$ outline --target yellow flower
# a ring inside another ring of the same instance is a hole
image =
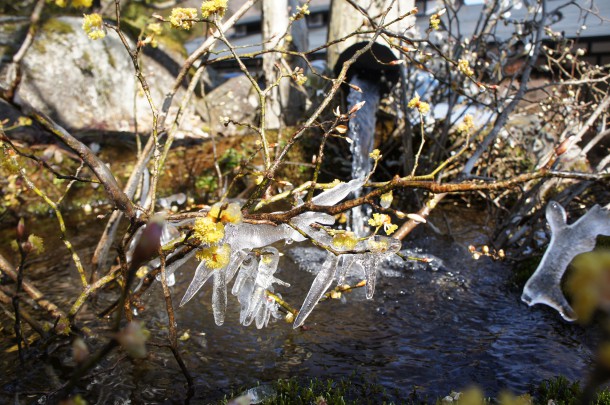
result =
[[[225,267],[229,264],[231,250],[229,244],[223,244],[221,245],[216,245],[204,248],[197,252],[196,256],[198,260],[202,261],[210,269],[221,269]]]
[[[170,22],[173,27],[186,30],[190,30],[193,24],[193,21],[189,21],[197,18],[197,10],[194,8],[183,8],[179,7],[172,9],[170,17]]]
[[[65,8],[67,4],[67,1],[65,0],[55,0],[54,2],[56,6],[63,8]]]
[[[393,194],[391,189],[390,191],[386,193],[381,195],[380,199],[381,205],[384,208],[389,208],[393,200]]]
[[[428,113],[430,111],[430,107],[429,103],[421,101],[419,95],[416,94],[409,102],[407,106],[408,106],[408,108],[416,109],[418,110],[420,114],[424,115]]]
[[[375,160],[376,160],[380,159],[382,155],[380,155],[380,153],[379,149],[374,149],[369,155],[369,157]]]
[[[458,70],[467,76],[471,76],[474,75],[474,71],[470,68],[469,63],[466,59],[460,59],[458,62]]]
[[[95,13],[93,14],[84,14],[84,16],[82,28],[89,37],[91,39],[95,40],[104,38],[106,36],[106,32],[104,26],[102,16],[99,14]]]
[[[308,80],[307,77],[300,72],[295,76],[295,82],[299,85],[304,85],[307,81]]]
[[[17,121],[16,124],[16,125],[21,126],[28,126],[32,125],[32,119],[28,117],[22,116],[20,116]]]
[[[44,247],[44,243],[42,238],[31,233],[28,237],[28,241],[30,244],[32,248],[32,252],[35,254],[39,254],[43,253],[45,249]]]
[[[602,364],[606,367],[610,367],[610,342],[606,341],[599,344],[597,355],[598,358],[598,362]]]
[[[373,239],[375,238],[371,238],[367,240],[367,247],[371,252],[376,253],[382,253],[386,251],[387,251],[390,246],[390,245],[386,239],[379,238],[381,239],[377,240]]]
[[[368,220],[368,225],[378,228],[382,226],[384,230],[387,235],[391,235],[398,228],[397,225],[391,223],[391,219],[389,215],[377,213],[374,213],[372,218]]]
[[[379,227],[383,225],[385,224],[383,223],[390,223],[391,221],[390,217],[386,214],[374,213],[372,218],[369,219],[368,222],[369,225],[375,227]]]
[[[203,243],[211,244],[219,242],[224,236],[224,225],[219,222],[215,222],[211,217],[207,216],[205,217],[197,218],[194,224],[193,231],[194,229],[194,236]]]
[[[72,6],[76,8],[87,8],[92,6],[92,0],[72,0]]]
[[[398,227],[396,224],[391,224],[384,224],[384,230],[386,234],[386,235],[390,235],[396,231]]]
[[[232,223],[236,224],[241,223],[242,219],[242,215],[240,206],[236,203],[232,203],[228,204],[225,208],[221,210],[224,204],[222,203],[217,203],[213,205],[207,215],[212,218],[215,222],[219,220],[223,223]]]
[[[332,245],[338,248],[343,248],[347,250],[353,250],[356,246],[358,241],[353,232],[346,232],[342,233],[339,233],[334,236],[332,240]]]
[[[297,12],[289,18],[291,19],[289,20],[294,21],[299,20],[305,16],[310,14],[310,11],[307,3],[302,6],[296,6]]]
[[[575,258],[572,264],[574,271],[571,272],[566,283],[566,289],[572,300],[572,306],[577,315],[579,323],[588,323],[591,319],[596,309],[601,307],[607,311],[610,310],[610,251],[605,250],[591,252],[580,255]]]
[[[147,30],[151,32],[152,34],[157,35],[161,35],[163,28],[161,24],[159,23],[151,23],[147,25]]]
[[[418,108],[419,112],[423,115],[425,115],[430,111],[430,107],[429,103],[425,102],[420,102]]]
[[[531,405],[534,403],[532,398],[529,394],[525,394],[518,396],[516,396],[511,393],[507,391],[504,391],[499,394],[498,402],[503,405]]]
[[[433,14],[430,16],[429,23],[429,29],[432,30],[438,30],[440,25],[440,19],[438,14]]]
[[[202,17],[207,18],[214,14],[218,14],[219,17],[223,17],[225,12],[227,8],[227,0],[204,0],[201,7]]]
[[[466,134],[471,133],[471,132],[474,128],[474,123],[472,115],[468,114],[466,115],[465,115],[462,123],[458,125],[457,130],[458,133],[462,134]]]

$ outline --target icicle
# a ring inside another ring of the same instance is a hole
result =
[[[229,283],[233,278],[239,269],[243,262],[248,256],[249,252],[242,250],[238,250],[231,253],[230,263],[226,271],[226,283]]]
[[[212,275],[216,271],[220,270],[209,269],[204,262],[201,262],[196,269],[195,274],[185,294],[180,303],[180,307],[186,304],[199,290]]]
[[[378,235],[365,241],[366,248],[371,252],[360,254],[358,256],[358,261],[363,267],[367,284],[366,287],[366,296],[368,300],[373,298],[379,266],[381,262],[400,250],[401,244],[399,240]]]
[[[221,326],[224,322],[225,315],[227,304],[227,297],[226,274],[225,270],[214,271],[214,285],[212,297],[212,304],[214,317],[216,325]]]
[[[265,247],[278,241],[288,237],[295,231],[286,225],[277,226],[262,224],[256,224],[242,223],[237,225],[233,224],[228,224],[225,228],[225,241],[231,245],[232,250],[241,250]]]
[[[267,324],[269,319],[270,313],[266,300],[265,296],[265,300],[262,304],[261,308],[258,312],[256,316],[256,320],[255,322],[257,329],[262,329]]]
[[[243,260],[241,265],[237,276],[232,289],[232,294],[236,296],[239,294],[242,287],[249,278],[253,284],[255,279],[255,274],[257,266],[257,262],[251,254]]]
[[[366,299],[372,299],[374,294],[375,287],[377,274],[380,261],[379,257],[376,255],[361,255],[360,263],[364,269],[366,284]]]
[[[248,313],[248,309],[250,302],[251,297],[254,291],[255,285],[255,279],[252,275],[252,277],[244,277],[240,288],[237,296],[240,303],[240,324],[246,326],[246,320]]]
[[[257,326],[266,323],[265,319],[268,319],[268,315],[259,314],[268,310],[268,300],[266,290],[273,292],[273,284],[275,283],[289,287],[290,285],[274,277],[273,275],[277,269],[279,261],[279,251],[272,247],[266,247],[261,251],[261,256],[253,285],[252,291],[249,297],[240,291],[239,299],[242,304],[242,311],[240,314],[240,319],[245,326],[251,324],[253,320],[257,319]],[[247,283],[244,283],[240,290],[247,288]]]
[[[166,273],[168,277],[170,276],[174,276],[175,271],[183,265],[192,258],[194,257],[197,251],[198,250],[194,249],[193,250],[185,255],[185,256],[166,266]],[[183,248],[179,248],[173,253],[177,254],[183,250]]]
[[[545,304],[557,310],[565,320],[572,321],[576,319],[576,314],[566,300],[561,290],[561,279],[571,261],[576,255],[590,251],[595,247],[596,237],[600,235],[610,235],[610,212],[597,205],[593,207],[577,221],[567,226],[565,209],[558,203],[552,200],[546,207],[546,217],[551,229],[551,239],[546,251],[537,269],[527,282],[523,291],[522,300],[530,306],[537,304]]]
[[[312,202],[317,205],[330,206],[334,205],[338,203],[345,198],[351,193],[361,188],[364,183],[364,178],[358,178],[350,181],[346,183],[341,183],[331,189],[327,190],[312,198]]]
[[[293,328],[297,328],[301,326],[317,304],[320,299],[333,282],[339,258],[338,256],[328,251],[327,257],[320,271],[314,280],[308,293],[296,318],[293,325]]]
[[[345,254],[340,256],[340,261],[337,272],[337,284],[344,284],[347,275],[350,270],[356,261],[358,255],[350,254]]]

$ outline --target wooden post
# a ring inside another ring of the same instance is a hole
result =
[[[284,36],[288,28],[289,17],[288,12],[288,0],[262,0],[263,22],[263,32],[264,49],[270,49],[283,46],[285,41]],[[282,99],[287,101],[290,89],[288,79],[283,79],[278,86],[274,87],[267,96],[265,123],[264,124],[267,129],[278,129],[282,123]],[[271,52],[263,55],[263,70],[266,86],[275,82],[281,73],[281,62],[282,54],[275,52]]]

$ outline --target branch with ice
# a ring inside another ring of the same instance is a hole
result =
[[[565,320],[572,321],[576,320],[576,314],[567,301],[561,290],[561,279],[571,261],[579,254],[589,252],[595,247],[597,235],[610,235],[610,212],[607,205],[604,209],[597,205],[592,208],[578,220],[569,226],[566,222],[566,213],[564,209],[559,203],[552,201],[546,207],[546,217],[551,229],[551,239],[548,247],[537,269],[525,285],[522,296],[522,300],[529,305],[544,304],[556,309]]]

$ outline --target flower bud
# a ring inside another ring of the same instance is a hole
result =
[[[25,235],[25,224],[23,216],[19,221],[17,227],[17,238],[20,242],[21,241],[24,239]]]

